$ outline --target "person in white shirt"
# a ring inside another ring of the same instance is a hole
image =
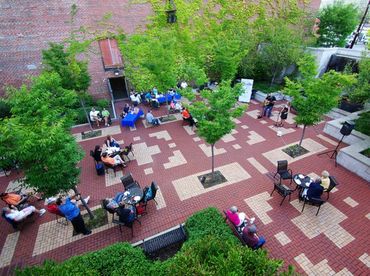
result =
[[[132,91],[130,97],[130,98],[134,105],[136,105],[140,104],[141,100],[139,96],[136,96]]]
[[[96,123],[99,128],[99,123],[101,120],[101,118],[99,118],[99,111],[95,110],[95,108],[92,108],[89,115],[90,115],[90,118],[91,122],[96,122]]]
[[[5,217],[9,219],[17,222],[22,220],[33,213],[38,213],[41,217],[44,213],[45,215],[46,210],[44,209],[37,210],[34,206],[29,206],[19,211],[14,207],[10,208],[8,207],[4,207],[3,210],[4,214],[5,212]]]

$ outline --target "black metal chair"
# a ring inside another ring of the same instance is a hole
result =
[[[327,200],[329,199],[329,195],[330,193],[338,184],[337,179],[336,181],[335,177],[331,176],[329,176],[330,182],[329,186],[327,190],[325,190],[323,191],[327,193]]]
[[[139,187],[140,189],[140,186],[138,182],[134,180],[131,173],[130,173],[126,175],[125,174],[122,178],[121,176],[121,181],[125,189],[126,190],[127,190],[134,187]]]
[[[286,160],[280,160],[282,161],[277,161],[277,171],[274,176],[274,178],[278,175],[280,176],[279,183],[281,184],[282,179],[290,179],[290,184],[291,184],[293,179],[293,175],[292,170],[288,168],[288,161]]]
[[[144,213],[146,213],[146,208],[149,201],[152,200],[158,205],[157,201],[155,199],[157,192],[159,189],[159,188],[155,181],[153,181],[150,187],[145,187],[143,190],[143,197],[140,203],[140,204],[144,209]]]
[[[128,160],[131,161],[128,155],[129,155],[131,152],[134,157],[134,154],[132,146],[133,144],[131,143],[130,145],[125,147],[122,152],[121,156],[122,158],[127,157]]]
[[[302,197],[299,199],[304,201],[301,213],[304,209],[306,204],[307,204],[318,207],[318,209],[316,215],[317,216],[319,212],[321,207],[326,201],[325,201],[320,198],[312,198]]]
[[[291,199],[291,195],[294,190],[291,189],[284,185],[280,183],[274,183],[274,188],[270,195],[271,197],[273,193],[276,190],[283,198],[280,204],[280,206],[282,205],[286,197],[289,196],[289,202]]]
[[[112,165],[108,163],[103,162],[105,170],[105,173],[108,174],[108,169],[112,169],[114,172],[115,177],[116,175],[116,173],[117,169],[121,167],[122,170],[124,168],[123,164],[118,164]]]

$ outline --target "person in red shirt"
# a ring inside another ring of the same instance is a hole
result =
[[[181,113],[184,120],[189,122],[189,123],[191,127],[194,126],[195,122],[190,113],[188,110],[189,109],[183,108]]]

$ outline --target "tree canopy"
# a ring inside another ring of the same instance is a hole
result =
[[[301,145],[305,132],[306,126],[311,126],[320,121],[325,113],[329,112],[334,107],[337,105],[340,95],[344,88],[350,86],[356,81],[353,75],[347,75],[333,71],[326,72],[321,78],[315,78],[316,72],[314,57],[307,54],[302,57],[298,63],[299,71],[301,75],[297,80],[293,81],[286,77],[286,84],[284,91],[293,98],[291,105],[298,111],[294,121],[298,124],[302,124],[304,127],[299,145]]]
[[[357,7],[352,4],[346,4],[342,1],[336,1],[332,4],[327,6],[321,10],[318,16],[320,20],[318,34],[320,35],[317,41],[318,45],[326,47],[334,47],[336,46],[341,47],[345,46],[345,42],[346,37],[352,33],[359,22],[359,18],[358,17],[359,13]]]

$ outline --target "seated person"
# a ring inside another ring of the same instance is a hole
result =
[[[109,157],[107,152],[104,152],[102,155],[101,160],[102,158],[103,163],[108,164],[112,166],[121,165],[123,165],[123,167],[126,167],[126,163],[125,162],[120,156],[121,155],[116,155],[112,158],[113,157]]]
[[[133,112],[134,114],[138,114],[140,110],[138,107],[134,107]]]
[[[175,104],[175,110],[179,112],[181,111],[183,107],[182,106],[181,102],[179,101],[178,100]]]
[[[136,105],[140,104],[141,100],[139,96],[136,96],[132,91],[130,94],[130,99],[132,103],[136,106]]]
[[[311,183],[309,187],[304,189],[304,190],[302,193],[302,197],[306,197],[308,199],[315,198],[320,199],[322,194],[323,194],[324,188],[321,186],[320,181],[316,181],[312,183]]]
[[[107,198],[103,200],[104,207],[111,210],[114,211],[120,206],[124,204],[123,200],[124,194],[124,192],[118,192],[115,196],[114,198]]]
[[[105,126],[110,126],[109,121],[110,115],[109,111],[104,108],[103,109],[101,113],[103,117],[105,124]]]
[[[236,206],[232,206],[226,213],[229,220],[237,227],[241,227],[248,223],[253,224],[255,218],[251,218],[247,217],[245,213],[241,212],[242,213],[238,213],[238,210]]]
[[[265,242],[265,238],[262,236],[258,236],[257,234],[257,230],[255,225],[251,225],[246,227],[243,229],[242,237],[248,247],[250,247],[254,249],[258,249],[258,248],[262,247]]]
[[[154,108],[159,108],[160,106],[158,99],[154,98],[151,100],[151,106]]]
[[[15,193],[2,193],[1,192],[0,197],[6,204],[10,205],[17,206],[21,204],[26,202],[28,198],[28,196],[26,195],[22,195]]]
[[[151,92],[150,91],[145,94],[145,98],[147,102],[150,102],[152,98]]]
[[[160,120],[158,118],[154,117],[152,113],[151,114],[151,110],[148,110],[147,114],[146,115],[146,120],[149,124],[156,125],[160,125]]]
[[[123,113],[128,114],[130,109],[130,105],[127,103],[126,103],[123,109]]]
[[[46,210],[51,213],[60,216],[64,217],[64,215],[59,209],[58,205],[56,203],[57,198],[53,197],[49,198],[48,198],[45,200]]]
[[[324,191],[328,189],[330,185],[330,183],[329,172],[325,170],[323,171],[322,171],[320,180],[321,184],[322,188],[323,186]]]
[[[8,207],[4,207],[3,210],[5,217],[13,221],[17,222],[21,221],[33,213],[37,213],[41,216],[45,214],[46,210],[44,209],[37,210],[34,206],[29,206],[19,211],[14,206],[10,208]]]
[[[121,148],[120,147],[120,146],[116,140],[110,135],[108,135],[105,142],[106,146],[110,148],[111,147]]]
[[[119,217],[119,221],[125,223],[125,224],[129,224],[133,222],[135,220],[136,216],[136,210],[135,206],[131,205],[122,205],[117,208],[116,211]]]
[[[99,128],[99,123],[101,120],[100,116],[99,118],[99,114],[100,112],[96,110],[94,109],[96,108],[92,108],[90,112],[90,118],[91,122],[96,122],[96,123]]]
[[[157,97],[158,93],[158,89],[155,87],[153,87],[152,92],[155,98]]]
[[[94,150],[94,154],[93,156],[94,160],[98,163],[102,161],[101,159],[102,151],[102,147],[100,145],[96,145]]]
[[[189,121],[190,126],[192,126],[196,123],[195,122],[191,115],[189,111],[184,107],[182,110],[181,115],[182,113],[182,117],[185,121]]]

